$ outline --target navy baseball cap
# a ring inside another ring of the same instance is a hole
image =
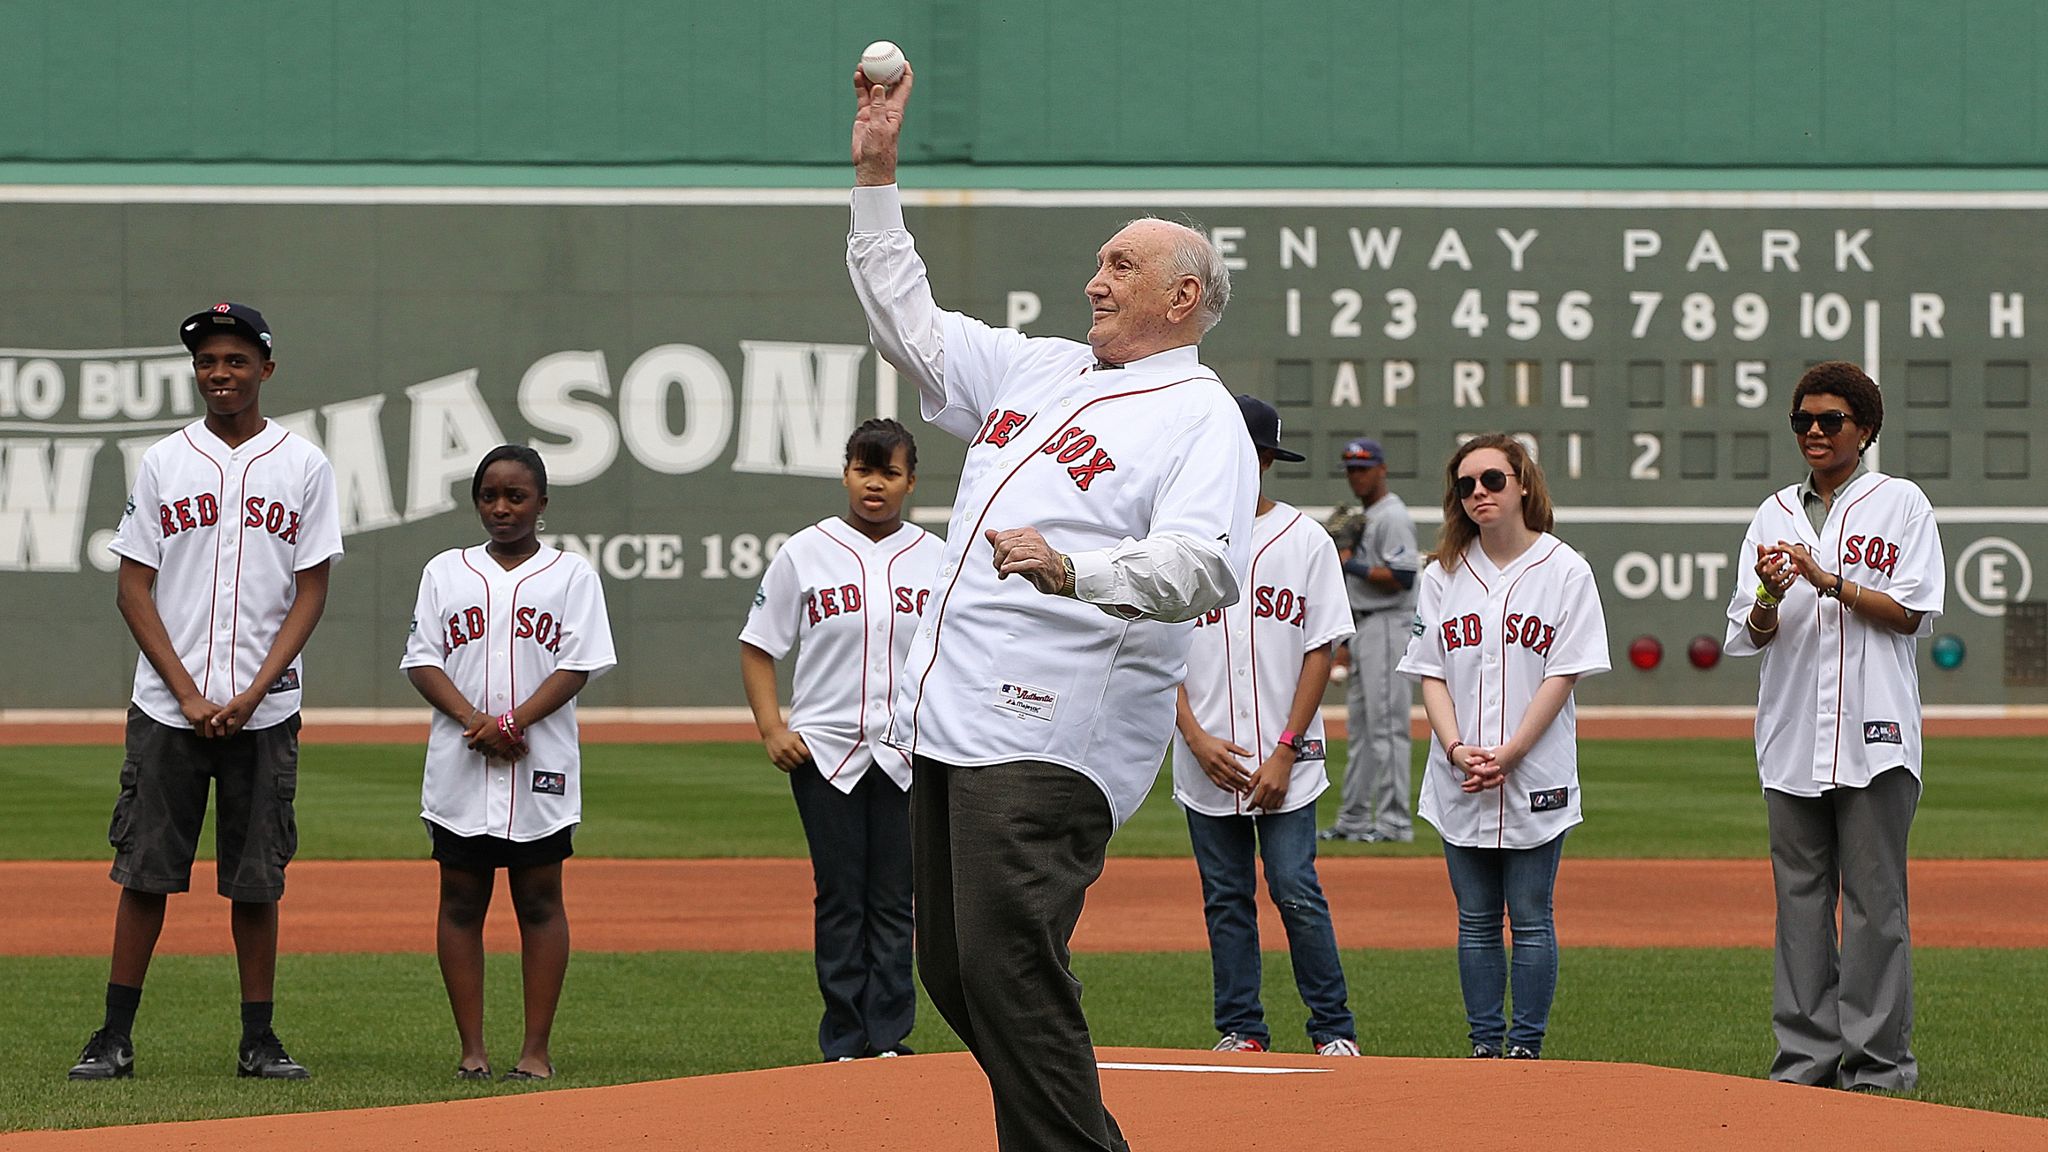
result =
[[[1345,467],[1349,469],[1358,469],[1374,467],[1384,464],[1384,455],[1380,444],[1375,440],[1368,438],[1360,438],[1347,443],[1342,455]]]
[[[180,327],[181,340],[188,349],[196,353],[201,343],[210,336],[223,331],[231,332],[260,345],[269,359],[272,348],[272,336],[268,323],[258,311],[246,305],[228,302],[221,302],[186,319]]]
[[[1249,395],[1240,394],[1236,398],[1255,447],[1272,450],[1277,461],[1302,462],[1306,457],[1280,446],[1281,419],[1277,409],[1263,400]]]

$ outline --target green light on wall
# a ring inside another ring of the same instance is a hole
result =
[[[1966,655],[1966,648],[1962,638],[1953,634],[1943,634],[1932,640],[1931,655],[1935,665],[1944,670],[1953,670],[1962,663]]]

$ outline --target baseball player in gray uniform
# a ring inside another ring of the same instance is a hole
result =
[[[1347,479],[1363,511],[1339,509],[1328,526],[1343,563],[1347,592],[1355,628],[1349,647],[1351,665],[1348,694],[1348,755],[1339,810],[1334,825],[1320,833],[1321,839],[1369,842],[1410,842],[1413,838],[1410,798],[1410,716],[1412,689],[1408,679],[1394,672],[1408,645],[1408,628],[1416,602],[1415,585],[1419,557],[1413,520],[1404,502],[1387,487],[1384,452],[1376,440],[1361,438],[1349,443],[1344,452]]]

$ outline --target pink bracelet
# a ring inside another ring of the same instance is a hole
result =
[[[523,743],[523,732],[516,721],[512,710],[509,709],[498,718],[499,729],[515,744]]]

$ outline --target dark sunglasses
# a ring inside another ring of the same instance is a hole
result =
[[[1799,435],[1805,435],[1817,422],[1824,435],[1831,436],[1838,434],[1850,416],[1846,412],[1832,411],[1816,414],[1804,411],[1796,411],[1791,414],[1790,421],[1792,429]]]
[[[1477,476],[1459,476],[1454,483],[1454,490],[1459,500],[1469,499],[1474,493],[1479,485],[1483,485],[1488,492],[1499,493],[1504,489],[1508,479],[1507,473],[1498,469],[1487,469]]]

